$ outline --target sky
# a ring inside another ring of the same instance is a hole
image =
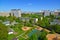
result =
[[[60,0],[0,0],[0,11],[10,11],[12,9],[21,9],[23,11],[34,11],[35,12],[36,11],[37,12],[41,10],[51,10],[60,9]]]

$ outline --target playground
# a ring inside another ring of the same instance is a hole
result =
[[[10,40],[14,37],[14,36],[20,40],[22,40],[29,39],[32,35],[36,34],[35,35],[39,36],[41,30],[43,30],[43,28],[38,26],[32,27],[31,27],[24,26],[19,28],[17,27],[13,28],[15,32],[16,33],[12,34],[12,38],[11,36],[9,36]]]

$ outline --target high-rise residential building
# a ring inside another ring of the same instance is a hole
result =
[[[20,17],[21,17],[21,10],[19,9],[11,9],[11,16]]]
[[[48,10],[44,10],[44,16],[50,16],[51,12]]]
[[[40,10],[40,13],[45,16],[50,16],[51,13],[50,10]]]

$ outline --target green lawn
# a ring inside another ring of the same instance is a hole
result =
[[[12,40],[15,36],[16,37],[15,35],[11,34],[12,35],[8,35],[8,40]]]
[[[24,32],[21,28],[20,26],[20,28],[15,26],[16,27],[12,27],[12,28],[17,34],[16,35],[12,34],[13,35],[8,35],[8,39],[10,40],[15,37],[19,36],[18,38],[20,40],[25,40],[26,37],[27,39],[26,35],[32,31],[32,29],[36,28],[34,27],[30,30],[25,32],[25,35],[24,33],[23,35]],[[20,36],[18,35],[22,35],[20,34],[23,34],[22,37]]]

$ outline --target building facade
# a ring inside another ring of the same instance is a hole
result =
[[[5,16],[8,17],[9,16],[9,12],[0,12],[0,16],[4,16],[3,17]]]
[[[55,10],[54,13],[56,16],[60,16],[60,8],[59,10]]]
[[[50,16],[50,13],[52,13],[48,10],[44,10],[44,16]]]
[[[20,17],[21,17],[21,10],[19,9],[11,9],[11,16]]]

